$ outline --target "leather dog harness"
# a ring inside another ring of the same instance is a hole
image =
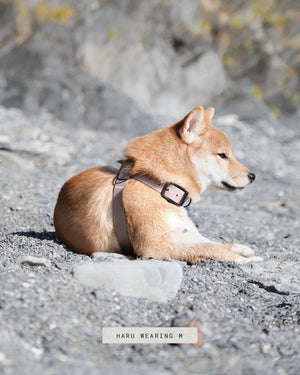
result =
[[[188,192],[178,185],[170,182],[164,183],[146,174],[141,173],[132,175],[127,171],[133,166],[133,160],[129,159],[117,161],[122,164],[114,181],[113,192],[113,220],[115,233],[121,249],[130,254],[134,254],[133,247],[128,234],[126,220],[126,216],[122,198],[123,190],[130,179],[134,179],[139,181],[159,192],[162,197],[172,204],[185,207],[189,206],[191,202],[191,198],[188,196]]]

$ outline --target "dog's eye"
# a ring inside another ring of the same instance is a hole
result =
[[[218,156],[223,159],[228,159],[227,155],[224,153],[219,153]]]

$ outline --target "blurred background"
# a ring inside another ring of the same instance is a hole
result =
[[[8,0],[0,0],[0,316],[0,374],[48,375],[59,374],[127,374],[243,374],[290,375],[299,373],[300,343],[299,328],[300,172],[299,82],[300,58],[300,0]],[[118,166],[116,161],[123,157],[122,150],[130,139],[181,118],[195,105],[216,106],[216,117],[213,123],[228,135],[237,158],[257,175],[257,181],[238,195],[218,192],[189,207],[189,214],[203,235],[218,242],[249,244],[265,260],[242,268],[209,260],[194,268],[184,264],[184,279],[175,299],[166,304],[131,298],[94,286],[81,285],[71,270],[79,263],[96,260],[69,251],[54,240],[53,211],[59,190],[67,178],[85,169],[98,165]],[[101,326],[180,326],[185,313],[192,313],[203,326],[204,345],[198,349],[189,346],[151,345],[105,346],[101,344]],[[25,264],[33,256],[41,266]]]
[[[101,127],[101,119],[110,115],[112,123],[120,121],[120,116],[114,117],[114,113],[123,113],[126,123],[126,111],[132,111],[136,117],[140,112],[163,117],[170,113],[177,119],[198,104],[223,108],[234,103],[236,109],[244,99],[260,103],[260,107],[270,109],[274,116],[297,114],[300,100],[299,74],[300,66],[300,2],[295,0],[186,0],[182,1],[170,0],[58,0],[0,0],[0,106],[20,108],[28,114],[36,114],[45,109],[67,124],[78,125],[82,124],[95,128]]]

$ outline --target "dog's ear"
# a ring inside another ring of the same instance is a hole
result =
[[[215,111],[216,110],[212,107],[206,109],[204,114],[205,120],[206,123],[210,123],[214,115]]]
[[[205,120],[205,114],[203,106],[197,106],[186,116],[179,130],[180,137],[185,143],[189,144],[191,143],[202,135],[207,131],[207,126]]]

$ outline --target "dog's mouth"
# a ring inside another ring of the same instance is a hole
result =
[[[221,182],[223,186],[224,186],[227,191],[232,191],[241,190],[245,187],[236,187],[231,185],[224,181]]]

